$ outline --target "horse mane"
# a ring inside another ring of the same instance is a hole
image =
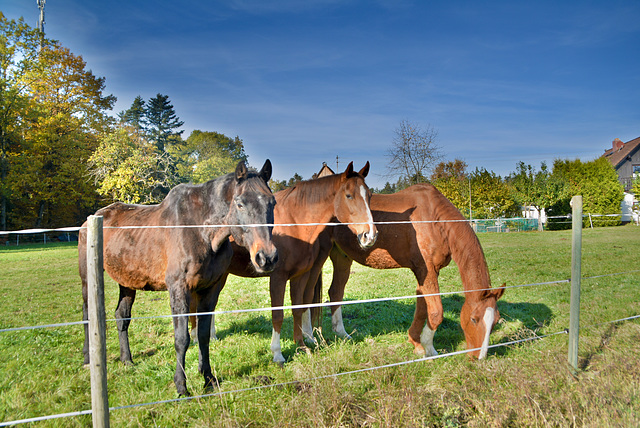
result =
[[[328,195],[333,194],[326,191],[329,189],[335,189],[339,188],[343,174],[337,174],[322,177],[315,179],[307,180],[298,182],[293,186],[284,190],[277,192],[278,196],[284,201],[290,198],[297,198],[297,202],[301,205],[312,205],[326,201]]]
[[[491,287],[491,283],[488,268],[482,247],[476,234],[466,218],[460,212],[439,190],[432,185],[428,185],[429,197],[434,207],[433,220],[443,220],[438,225],[445,234],[452,258],[458,267],[463,285],[465,290],[485,289]],[[467,293],[468,297],[481,298],[477,293]]]

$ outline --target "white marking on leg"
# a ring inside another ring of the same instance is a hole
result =
[[[314,346],[318,344],[313,334],[313,329],[311,321],[311,312],[309,308],[303,312],[302,317],[302,328],[303,338],[310,344]]]
[[[490,335],[493,324],[495,317],[495,313],[493,307],[488,307],[485,312],[483,319],[485,330],[485,334],[482,345],[480,353],[478,359],[482,359],[486,357],[488,352],[488,348]]]
[[[439,355],[433,345],[433,341],[435,333],[435,330],[431,330],[426,323],[422,332],[420,338],[421,343],[425,351],[425,356],[428,357]]]
[[[338,307],[332,315],[332,328],[335,333],[340,337],[346,339],[351,339],[351,337],[346,331],[344,326],[341,307]]]
[[[199,343],[198,342],[197,328],[197,324],[196,327],[193,328],[190,333],[192,343],[195,344]]]
[[[275,331],[275,329],[272,329],[272,334],[271,349],[273,356],[273,362],[281,364],[284,364],[285,360],[283,356],[281,351],[280,338],[280,334]]]
[[[367,210],[367,214],[368,218],[367,221],[369,228],[369,232],[365,233],[365,238],[367,239],[367,243],[371,243],[374,238],[374,227],[372,215],[367,201],[367,192],[364,186],[360,186],[360,192],[366,206]]]

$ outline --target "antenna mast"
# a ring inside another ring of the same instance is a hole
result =
[[[38,7],[40,11],[38,23],[38,28],[41,32],[40,49],[42,49],[42,47],[44,36],[44,31],[45,15],[44,11],[46,0],[36,0]]]

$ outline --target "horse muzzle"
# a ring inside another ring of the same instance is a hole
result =
[[[358,234],[358,241],[360,246],[364,249],[366,249],[372,247],[375,243],[377,239],[378,234],[377,230],[374,229],[373,231],[365,232]]]
[[[273,251],[269,252],[262,250],[257,251],[253,257],[252,262],[258,273],[268,273],[273,271],[278,261],[278,252],[274,247]]]

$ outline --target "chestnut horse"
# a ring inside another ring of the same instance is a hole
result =
[[[378,269],[410,268],[418,281],[417,295],[439,293],[438,274],[453,259],[458,267],[465,292],[465,302],[461,311],[461,326],[464,332],[468,349],[482,348],[470,353],[482,359],[487,353],[490,332],[499,319],[499,313],[496,307],[497,300],[503,295],[504,288],[491,289],[489,272],[480,242],[468,222],[451,202],[431,184],[417,184],[394,194],[374,194],[371,199],[371,209],[378,228],[378,239],[374,246],[364,249],[355,243],[350,233],[341,226],[333,227],[331,239],[335,244],[331,249],[330,255],[333,265],[333,279],[328,293],[332,302],[341,302],[353,259],[363,265]],[[440,296],[418,297],[413,322],[408,332],[409,340],[414,346],[415,354],[431,356],[438,355],[432,343],[435,331],[443,320],[443,310]],[[333,330],[342,337],[348,337],[343,324],[340,306],[331,306]],[[315,301],[320,299],[322,284],[320,275],[317,280]],[[411,222],[417,223],[391,224],[379,224],[386,222]],[[317,264],[324,264],[325,259],[319,259]],[[318,311],[314,310],[314,319]]]
[[[334,221],[345,223],[356,223],[344,225],[344,233],[351,235],[356,246],[363,248],[369,247],[375,243],[377,232],[369,207],[371,193],[364,180],[369,170],[369,162],[358,172],[354,172],[352,161],[343,173],[317,179],[299,182],[292,187],[275,193],[276,203],[274,215],[275,221],[272,239],[278,249],[279,261],[270,276],[271,307],[283,306],[286,284],[289,279],[291,301],[294,306],[313,299],[315,281],[308,281],[311,274],[315,279],[318,273],[311,270],[321,250],[319,239],[331,227],[325,224]],[[266,276],[250,267],[247,251],[234,245],[234,253],[228,273],[245,277]],[[273,309],[272,314],[272,322],[273,326],[271,348],[274,362],[281,364],[285,361],[281,350],[280,337],[284,314],[282,309]],[[294,327],[294,339],[298,345],[304,346],[302,319],[303,309],[293,309]]]
[[[271,239],[271,228],[275,199],[267,184],[271,174],[271,164],[268,159],[260,172],[248,170],[243,161],[238,164],[235,172],[199,185],[181,184],[172,189],[160,204],[147,206],[115,203],[97,211],[96,215],[103,215],[104,269],[119,284],[120,292],[116,315],[120,346],[120,359],[126,364],[132,364],[128,335],[132,305],[138,290],[169,290],[171,310],[173,315],[188,314],[191,300],[198,302],[198,312],[212,311],[212,300],[224,285],[225,274],[233,253],[229,237],[249,252],[251,265],[256,272],[265,273],[271,271],[277,262],[277,251]],[[173,317],[177,362],[174,380],[179,395],[188,395],[185,372],[185,355],[190,342],[187,316]],[[198,316],[199,371],[204,375],[206,389],[217,385],[217,379],[212,375],[209,358],[209,339],[211,315]],[[82,228],[79,237],[79,267],[83,292],[83,319],[87,321],[86,230]],[[85,324],[84,360],[88,363],[88,332]],[[146,226],[161,226],[152,229]]]

